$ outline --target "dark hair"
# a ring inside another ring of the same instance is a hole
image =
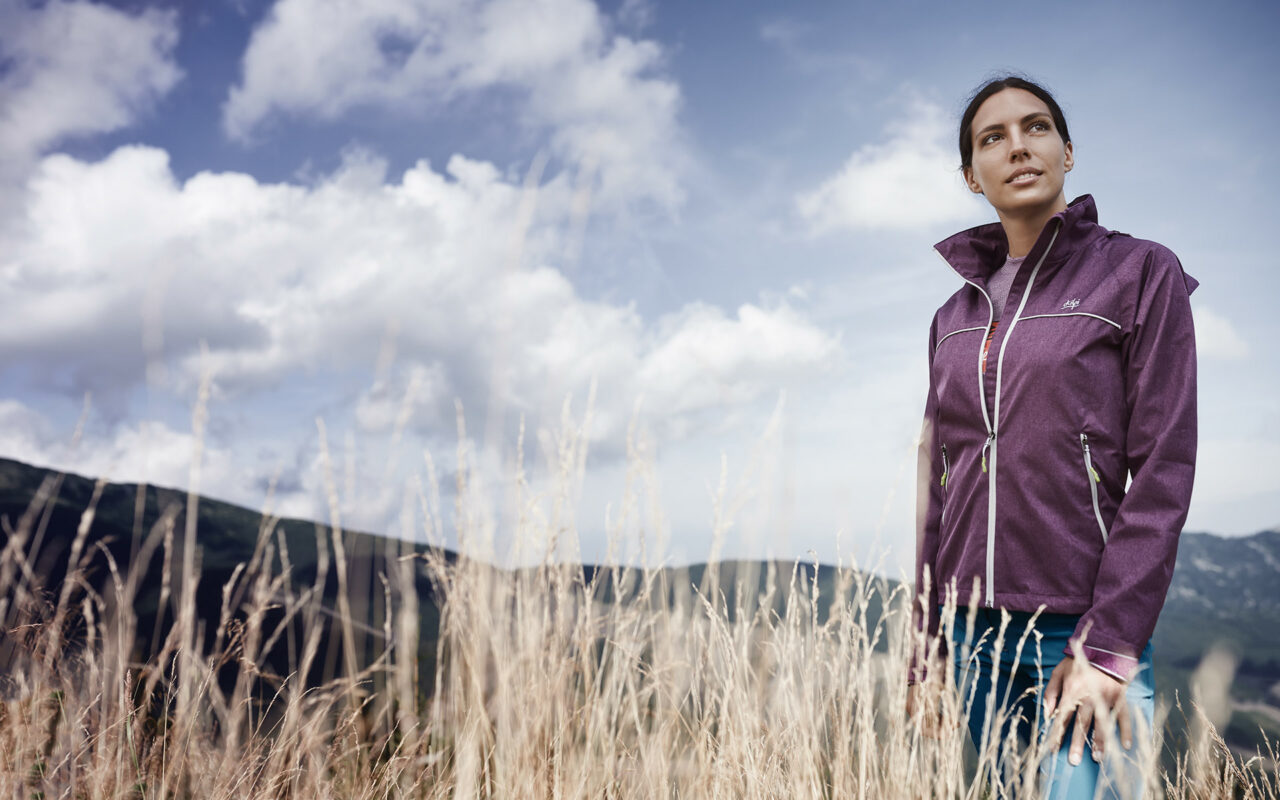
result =
[[[1050,112],[1054,124],[1065,144],[1071,141],[1066,121],[1062,109],[1049,91],[1029,79],[1015,75],[1006,75],[987,82],[972,95],[961,118],[959,134],[959,146],[962,169],[971,166],[973,147],[971,127],[978,108],[991,96],[1005,89],[1014,88],[1028,91],[1046,104]]]

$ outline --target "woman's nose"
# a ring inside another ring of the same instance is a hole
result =
[[[1016,160],[1026,155],[1028,151],[1023,135],[1019,132],[1010,133],[1009,140],[1010,147],[1009,151],[1011,160]]]

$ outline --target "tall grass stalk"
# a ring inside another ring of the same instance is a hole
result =
[[[567,420],[551,456],[560,477],[550,491],[534,492],[517,469],[509,539],[541,557],[528,567],[502,569],[483,559],[395,544],[385,572],[362,579],[382,590],[379,603],[352,603],[334,481],[328,476],[333,525],[317,534],[318,574],[310,586],[296,583],[286,542],[270,516],[264,516],[254,553],[223,588],[219,620],[198,620],[192,595],[199,577],[192,500],[180,549],[176,544],[177,509],[168,509],[143,537],[127,570],[111,561],[108,581],[93,583],[82,569],[93,551],[93,502],[84,512],[65,583],[41,587],[30,548],[57,492],[57,477],[43,486],[25,515],[7,528],[8,543],[0,557],[1,665],[9,677],[0,707],[0,797],[155,798],[553,798],[894,798],[1034,796],[1041,746],[1018,748],[998,766],[992,740],[966,758],[965,714],[978,700],[955,689],[948,670],[934,670],[929,680],[942,682],[937,729],[905,714],[906,668],[912,649],[937,645],[911,636],[908,592],[849,564],[830,585],[812,580],[804,564],[766,563],[762,574],[712,563],[705,572],[620,565],[589,571],[556,557],[575,539],[574,508],[585,458],[585,441]],[[1274,748],[1241,760],[1202,714],[1196,737],[1171,774],[1160,771],[1158,731],[1139,739],[1149,796],[1276,798],[1280,785]],[[653,468],[633,439],[627,495],[608,523],[614,542],[654,541],[662,522],[650,486]],[[470,455],[460,447],[454,528],[465,553],[493,540],[494,516],[469,489]],[[168,630],[139,631],[133,605],[146,564],[155,557],[165,563],[163,597],[178,609]],[[438,544],[447,525],[428,458],[428,481],[409,483],[401,520]],[[420,684],[418,574],[430,575],[441,609],[433,683]],[[292,674],[267,675],[263,655],[281,646],[291,654]],[[344,588],[336,611],[321,600],[330,568]],[[1016,637],[1017,647],[1039,647],[1035,633],[1002,626],[996,638]],[[335,669],[316,682],[318,660],[336,648]],[[723,487],[715,526],[722,534],[731,528]],[[948,631],[957,609],[949,605],[941,628]]]

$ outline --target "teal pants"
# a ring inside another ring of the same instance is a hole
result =
[[[1010,708],[1000,732],[988,731],[1003,745],[1016,725],[1016,737],[1025,748],[1036,725],[1041,736],[1046,735],[1050,722],[1041,710],[1041,700],[1053,670],[1065,656],[1063,651],[1080,618],[1075,615],[1041,613],[1034,627],[1042,634],[1038,653],[1034,634],[1028,636],[1020,655],[1017,651],[1018,640],[1026,629],[1032,613],[1009,611],[1011,617],[999,654],[993,651],[1000,624],[1000,609],[978,609],[971,644],[965,644],[968,608],[959,608],[952,629],[954,644],[952,655],[956,683],[966,703],[973,697],[967,721],[971,739],[980,750],[991,691],[995,691],[994,709]],[[1136,759],[1141,736],[1151,736],[1154,707],[1154,681],[1152,669],[1152,647],[1150,641],[1140,656],[1139,671],[1125,689],[1134,733],[1134,750],[1124,751],[1115,735],[1108,739],[1107,754],[1101,765],[1093,760],[1090,742],[1086,742],[1081,763],[1073,767],[1068,760],[1073,729],[1069,726],[1060,749],[1044,758],[1039,766],[1040,796],[1057,800],[1083,800],[1087,798],[1141,798],[1144,781]]]

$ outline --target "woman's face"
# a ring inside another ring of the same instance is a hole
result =
[[[1066,174],[1073,166],[1072,145],[1064,142],[1054,123],[1048,106],[1031,92],[1016,88],[1006,88],[986,99],[979,108],[971,125],[973,148],[971,166],[964,169],[964,178],[973,192],[983,194],[1003,219],[1010,217],[1034,217],[1055,212],[1066,206],[1063,190]]]

